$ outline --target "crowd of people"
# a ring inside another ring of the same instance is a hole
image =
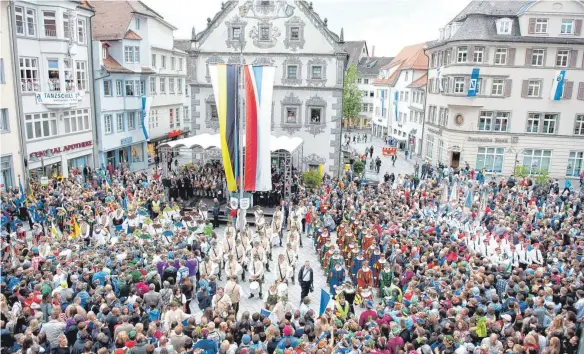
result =
[[[478,179],[467,170],[423,167],[423,175],[391,174],[378,184],[365,184],[349,172],[339,179],[323,176],[322,185],[314,190],[298,184],[291,200],[282,202],[269,217],[260,207],[254,210],[253,223],[248,223],[243,211],[235,212],[225,228],[212,228],[204,204],[192,211],[183,210],[175,198],[197,193],[197,183],[222,179],[219,167],[192,168],[168,182],[157,173],[138,173],[122,169],[101,169],[51,181],[45,187],[33,181],[26,192],[21,188],[2,193],[2,266],[0,270],[0,345],[5,353],[174,353],[237,354],[290,353],[395,354],[460,353],[575,354],[584,320],[583,224],[583,194],[568,187],[561,191],[555,180],[539,185],[531,179]],[[323,268],[331,301],[317,305],[310,301],[318,266]],[[239,309],[247,297],[263,299],[252,313]],[[301,262],[307,252],[315,252],[321,264]],[[292,303],[288,297],[300,285],[301,303]],[[222,207],[216,198],[211,216]],[[249,294],[242,289],[243,282],[249,283]],[[177,185],[178,197],[170,190]]]

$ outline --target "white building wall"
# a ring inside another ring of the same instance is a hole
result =
[[[93,166],[93,115],[91,107],[91,60],[89,52],[90,34],[89,30],[91,11],[80,7],[80,3],[73,1],[14,1],[15,8],[34,10],[34,34],[27,31],[29,27],[23,28],[16,23],[18,55],[21,60],[34,59],[37,65],[31,70],[36,71],[39,80],[29,80],[21,85],[23,89],[21,99],[28,164],[28,168],[38,174],[42,174],[41,167],[46,166],[46,175],[61,174],[67,177],[71,167],[82,167],[87,164]],[[66,103],[61,102],[50,104],[49,101],[37,102],[36,95],[49,92],[66,94],[67,90],[65,63],[66,59],[71,60],[72,68],[71,95],[79,95],[79,99],[68,99]],[[79,27],[76,25],[72,42],[65,37],[63,19],[65,14],[71,14],[75,21],[81,20],[80,26],[84,36],[78,37]],[[59,91],[55,91],[56,84],[51,84],[49,80],[49,60],[57,60],[59,66],[52,71],[52,75],[60,75],[58,80],[53,77],[52,81],[59,84]],[[76,131],[68,117],[73,113],[80,116],[83,128]],[[55,25],[44,26],[44,11],[55,12]],[[86,88],[78,89],[76,73],[83,73],[80,80]],[[45,117],[54,118],[41,122],[34,121],[38,118]],[[77,62],[84,66],[84,70],[76,70]]]
[[[18,177],[21,176],[21,181],[24,181],[23,160],[23,151],[21,151],[21,138],[19,130],[19,118],[17,112],[16,100],[17,90],[16,81],[13,74],[13,66],[11,42],[9,24],[9,2],[0,2],[0,45],[2,62],[0,63],[3,76],[0,86],[0,112],[2,121],[0,129],[0,189],[3,190],[8,187],[18,187]]]

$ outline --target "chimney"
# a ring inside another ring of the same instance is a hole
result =
[[[371,50],[371,54],[370,57],[374,57],[375,49],[375,45],[373,45]]]

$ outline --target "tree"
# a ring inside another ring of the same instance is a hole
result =
[[[353,64],[351,64],[345,74],[344,82],[343,101],[343,121],[347,124],[358,117],[361,110],[361,92],[358,88],[357,81],[358,76],[358,72],[357,67]]]
[[[527,166],[521,165],[519,165],[515,167],[514,176],[517,177],[523,178],[529,176],[530,172],[530,170]]]
[[[360,175],[363,171],[365,168],[365,166],[363,162],[359,160],[358,160],[353,163],[353,170],[356,174]]]
[[[322,177],[319,171],[317,170],[311,170],[304,172],[302,175],[302,180],[304,185],[309,188],[314,189],[319,188],[322,182]]]

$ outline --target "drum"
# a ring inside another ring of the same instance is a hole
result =
[[[243,269],[241,264],[238,263],[236,267],[236,273],[239,277],[243,272]]]
[[[219,266],[215,263],[213,263],[212,266],[212,270],[211,274],[214,275],[218,275],[219,271]]]
[[[254,295],[257,295],[259,292],[259,282],[255,281],[254,281],[250,283],[250,293]]]
[[[277,233],[273,233],[272,236],[271,240],[272,246],[279,246],[280,242],[280,239]]]
[[[280,283],[279,285],[278,283],[277,290],[278,296],[282,297],[287,295],[287,289],[288,287],[286,283]]]

